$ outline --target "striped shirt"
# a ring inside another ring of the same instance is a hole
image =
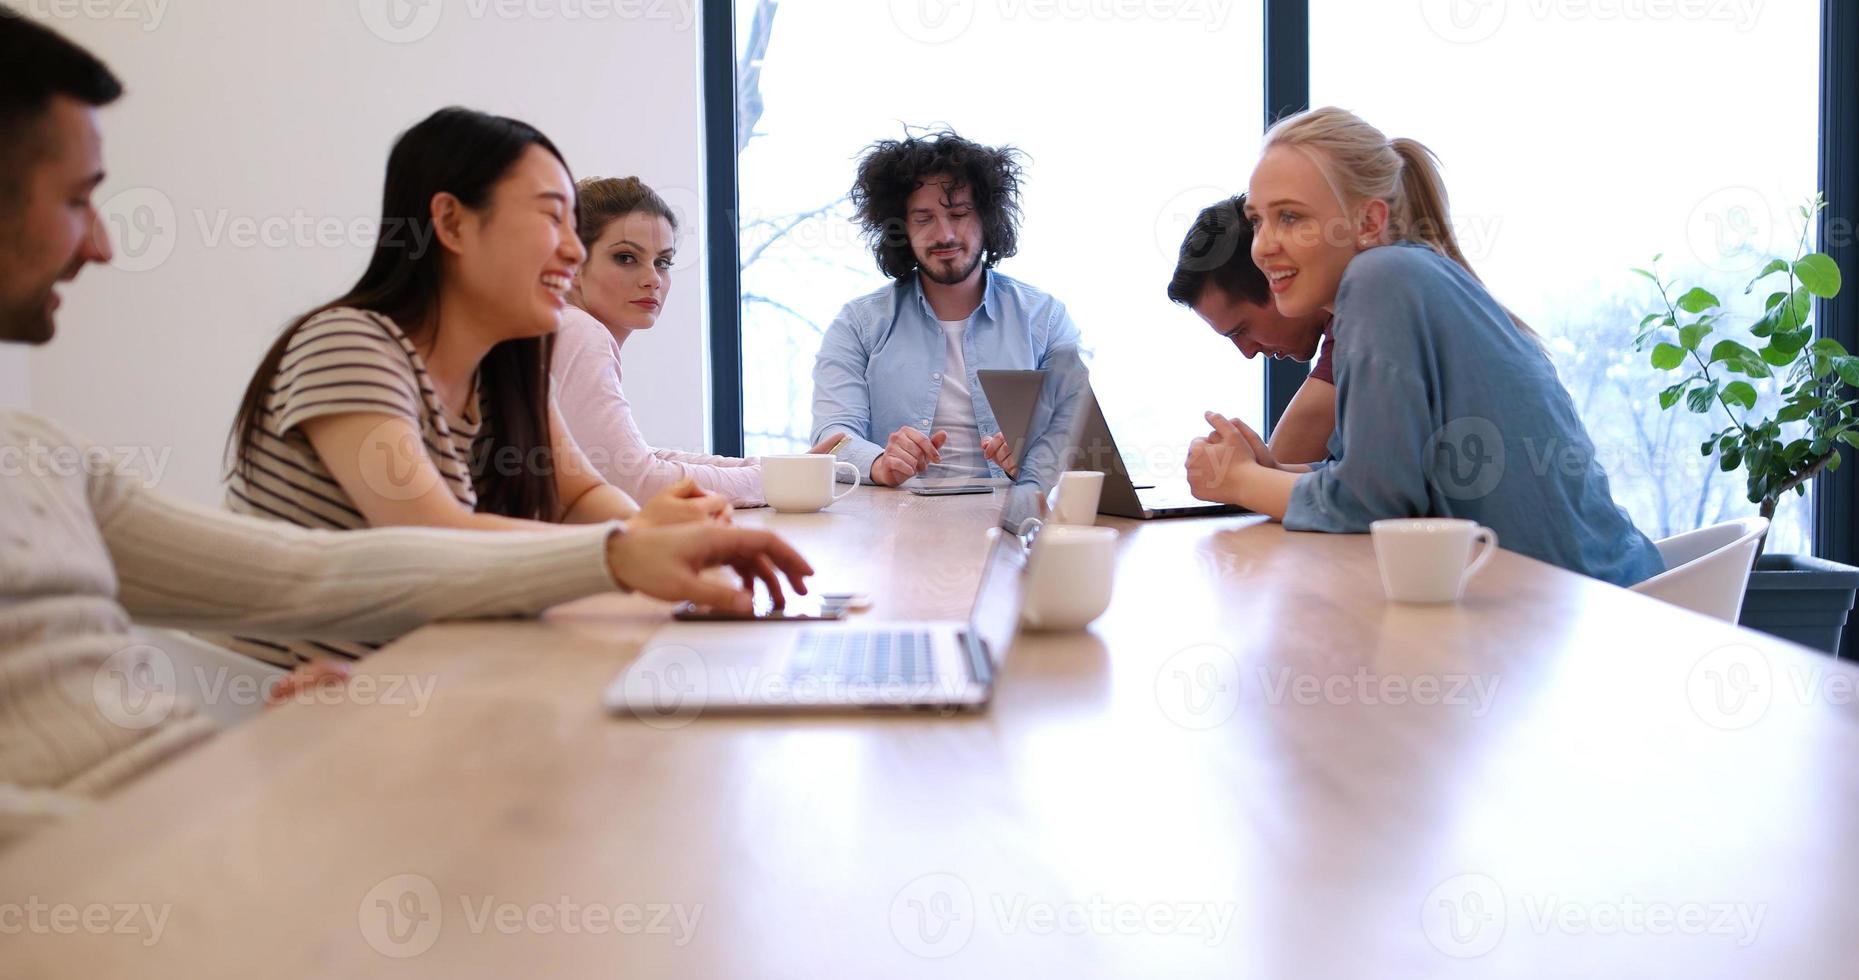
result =
[[[386,315],[341,307],[315,315],[290,336],[250,445],[241,446],[228,480],[227,507],[234,512],[284,521],[312,529],[351,530],[369,527],[366,518],[329,471],[300,426],[316,418],[356,413],[392,415],[410,422],[420,431],[426,453],[460,504],[475,510],[477,502],[471,467],[475,443],[484,431],[475,382],[472,402],[461,415],[448,411],[438,398],[425,365],[413,342]],[[378,645],[308,640],[286,643],[240,637],[211,639],[268,662],[288,666],[322,653],[354,660],[376,649]]]

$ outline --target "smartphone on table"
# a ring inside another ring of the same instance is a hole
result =
[[[844,603],[829,603],[816,596],[790,596],[785,605],[777,607],[767,595],[757,592],[751,612],[745,613],[699,605],[691,602],[683,603],[673,609],[673,618],[680,621],[709,622],[744,622],[757,621],[780,622],[833,621],[843,619],[849,610]]]

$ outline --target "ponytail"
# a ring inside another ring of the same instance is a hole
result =
[[[1286,117],[1272,126],[1265,135],[1262,152],[1280,145],[1305,149],[1343,201],[1350,203],[1378,199],[1387,202],[1390,210],[1389,233],[1392,240],[1422,244],[1455,263],[1482,284],[1457,241],[1451,222],[1447,196],[1436,155],[1422,143],[1408,138],[1389,139],[1378,129],[1347,110],[1335,107],[1321,107]],[[1511,319],[1530,339],[1537,339],[1534,330],[1506,308]]]
[[[1450,218],[1447,193],[1440,175],[1437,156],[1423,144],[1410,138],[1395,138],[1388,143],[1400,162],[1399,192],[1392,204],[1395,240],[1418,242],[1429,246],[1462,267],[1473,279],[1479,279],[1457,242]]]

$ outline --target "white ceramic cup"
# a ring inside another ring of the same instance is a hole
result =
[[[1095,471],[1066,471],[1061,476],[1053,492],[1048,522],[1070,525],[1094,525],[1096,519],[1105,474]]]
[[[1078,630],[1090,624],[1107,609],[1112,595],[1118,531],[1107,527],[1049,524],[1040,528],[1029,555],[1022,618],[1027,627],[1038,630]]]
[[[768,455],[761,457],[761,464],[764,498],[775,510],[785,513],[809,513],[821,510],[855,490],[858,485],[858,469],[853,463],[838,460],[830,454]],[[851,472],[853,479],[843,492],[834,493],[837,467],[844,467]]]
[[[1498,546],[1495,532],[1470,520],[1445,518],[1409,518],[1374,521],[1370,529],[1386,596],[1391,601],[1413,603],[1448,603],[1458,601],[1468,580],[1487,562]],[[1472,550],[1476,541],[1484,545],[1474,560]]]

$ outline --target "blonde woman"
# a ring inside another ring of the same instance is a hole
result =
[[[1469,518],[1494,529],[1505,548],[1618,585],[1629,585],[1663,570],[1658,552],[1613,499],[1594,447],[1552,365],[1534,338],[1480,283],[1452,233],[1446,193],[1433,154],[1418,141],[1392,138],[1345,110],[1323,107],[1282,120],[1269,131],[1250,182],[1246,214],[1254,229],[1252,257],[1267,278],[1276,308],[1285,316],[1331,313],[1338,422],[1329,463],[1275,466],[1260,438],[1243,424],[1208,412],[1213,431],[1191,447],[1187,469],[1197,497],[1237,504],[1270,515],[1292,530],[1363,532],[1376,519],[1425,516]]]
[[[579,235],[589,255],[572,288],[553,352],[552,369],[560,405],[571,435],[606,481],[643,500],[688,478],[700,488],[723,495],[737,507],[763,504],[760,464],[755,460],[652,448],[639,430],[621,387],[621,349],[632,333],[653,328],[669,296],[678,229],[676,216],[663,198],[635,177],[585,179],[578,184]]]

